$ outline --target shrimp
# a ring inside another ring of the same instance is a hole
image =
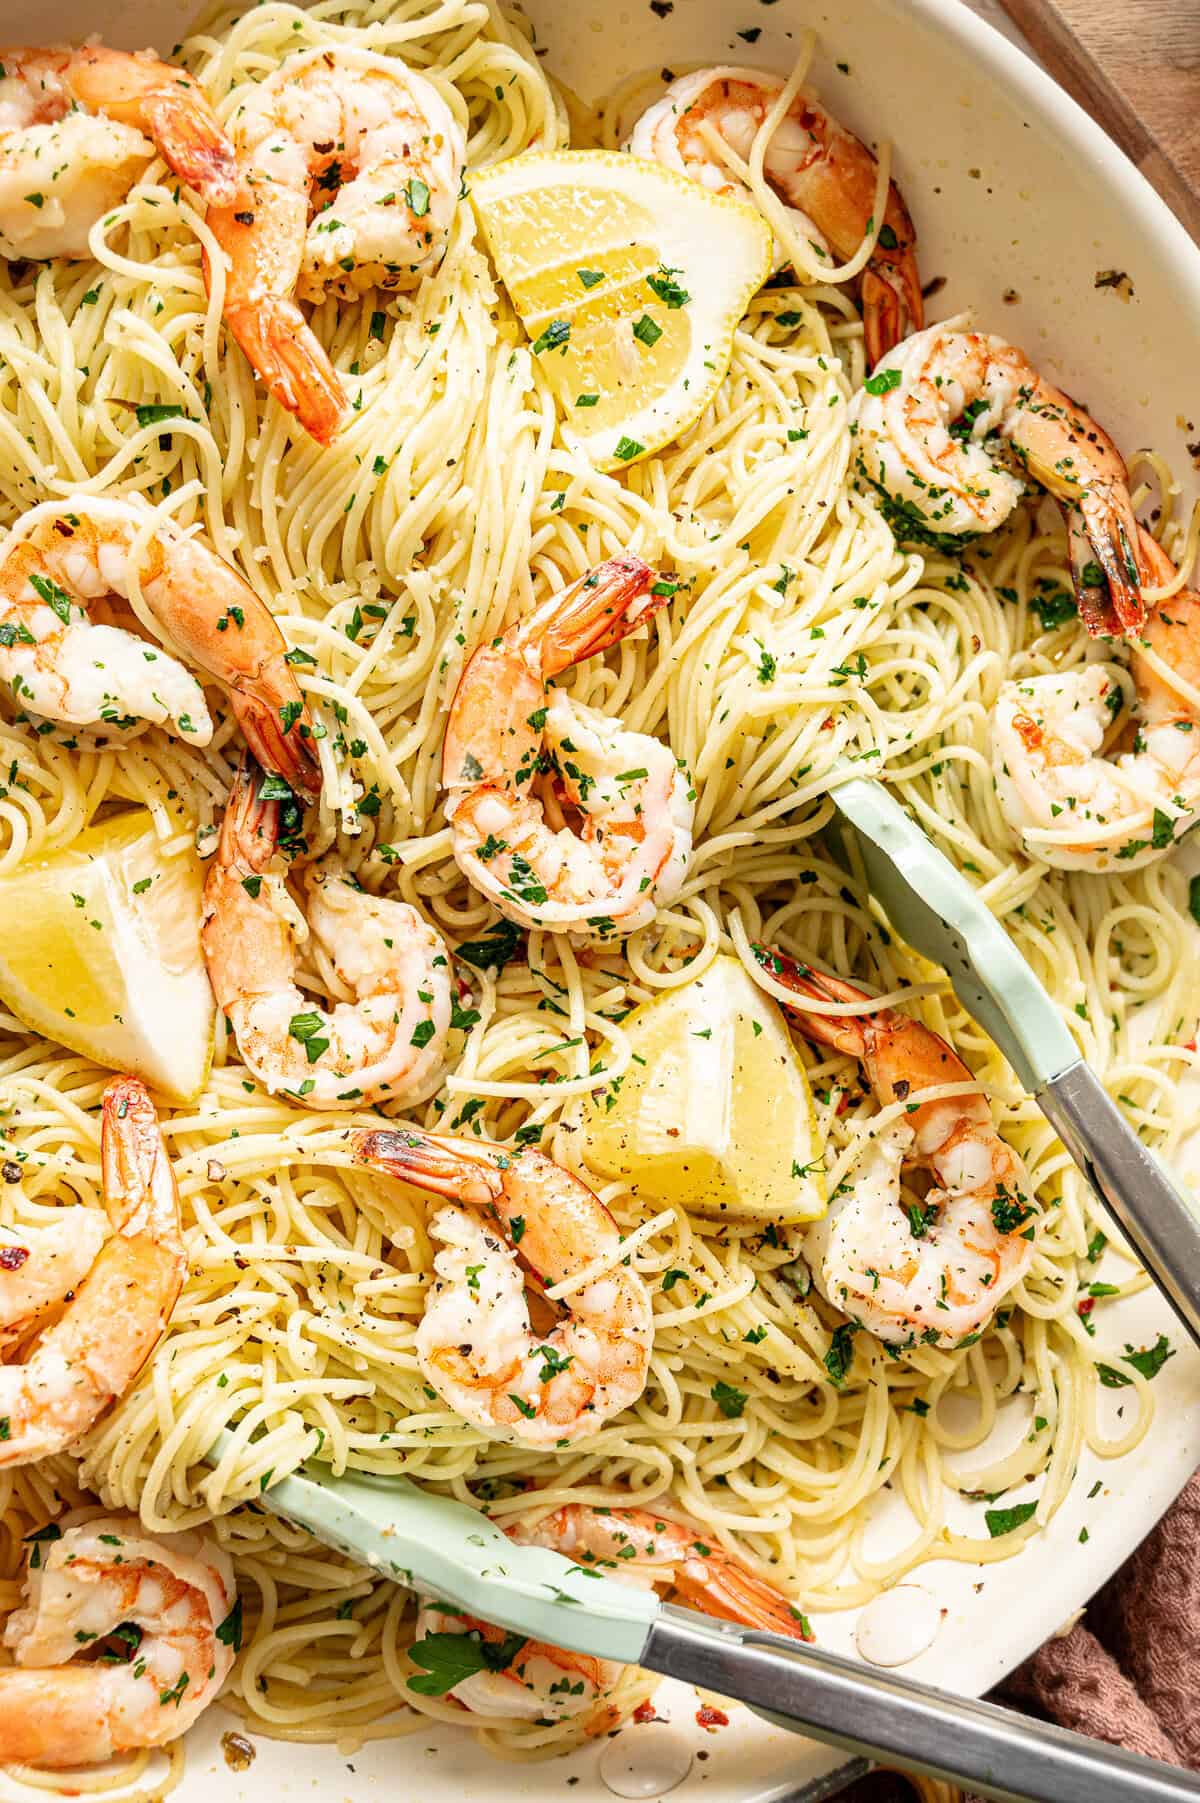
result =
[[[0,676],[23,707],[52,720],[80,726],[100,722],[121,730],[140,719],[169,727],[192,746],[208,745],[213,729],[202,688],[183,664],[136,633],[89,618],[95,604],[113,597],[128,599],[136,586],[187,657],[225,686],[244,735],[261,762],[310,800],[320,793],[320,775],[310,717],[286,656],[286,644],[268,607],[234,570],[202,543],[140,505],[110,498],[77,495],[49,516],[35,509],[18,522],[0,555]]]
[[[804,1616],[779,1592],[717,1546],[710,1545],[696,1527],[660,1513],[640,1508],[596,1508],[570,1503],[532,1522],[519,1518],[505,1529],[516,1542],[555,1549],[584,1568],[636,1587],[667,1589],[710,1616],[803,1641],[814,1638]],[[447,1694],[472,1713],[486,1717],[553,1722],[588,1714],[585,1732],[592,1737],[616,1726],[616,1711],[604,1703],[624,1669],[619,1663],[528,1640],[509,1652],[510,1662],[499,1668],[491,1665],[453,1686]],[[489,1647],[512,1639],[490,1625],[425,1603],[418,1616],[416,1641],[410,1652],[420,1658],[422,1639],[431,1634],[474,1634]]]
[[[16,1663],[0,1671],[0,1760],[56,1768],[91,1765],[132,1750],[160,1746],[181,1736],[219,1694],[233,1664],[241,1627],[232,1562],[212,1537],[191,1531],[150,1536],[133,1516],[102,1516],[60,1531],[53,1526],[35,1539],[26,1573],[24,1603],[8,1619],[3,1638]],[[83,1648],[105,1647],[101,1661],[72,1663]]]
[[[229,263],[223,317],[261,380],[317,441],[328,444],[343,424],[348,402],[340,379],[293,298],[320,301],[327,293],[354,300],[373,287],[390,292],[412,287],[439,266],[462,188],[465,145],[463,132],[435,84],[395,57],[338,46],[292,57],[253,89],[231,120],[231,132],[242,156],[248,192],[234,204],[209,213],[209,224]]]
[[[107,1223],[98,1210],[82,1206],[61,1208],[50,1223],[41,1227],[0,1229],[0,1356],[30,1335],[52,1309],[70,1299],[87,1275],[108,1235]]]
[[[621,1234],[607,1209],[579,1178],[532,1148],[514,1152],[482,1142],[435,1136],[407,1125],[401,1129],[359,1132],[351,1137],[358,1161],[430,1192],[468,1204],[437,1209],[428,1231],[443,1246],[433,1261],[436,1275],[417,1334],[417,1356],[427,1380],[457,1413],[493,1438],[533,1447],[555,1447],[596,1433],[609,1417],[634,1404],[644,1390],[653,1338],[652,1303],[642,1278],[621,1264]],[[521,1263],[541,1286],[553,1286],[584,1271],[599,1259],[610,1266],[570,1295],[568,1314],[544,1337],[532,1332]]]
[[[1153,608],[1131,646],[1130,670],[1136,697],[1133,748],[1110,757],[1104,749],[1122,713],[1125,697],[1119,668],[1097,662],[1004,684],[998,700],[993,738],[993,770],[1002,811],[1028,854],[1056,868],[1088,871],[1133,870],[1162,856],[1200,817],[1200,593],[1185,587]],[[1165,588],[1177,575],[1173,563],[1155,539],[1143,529],[1139,537],[1139,555],[1145,581]]]
[[[342,1108],[384,1099],[421,1100],[441,1072],[451,1014],[450,962],[444,942],[410,904],[368,894],[331,858],[305,870],[303,911],[288,893],[278,854],[284,834],[281,806],[245,759],[233,783],[214,860],[206,879],[201,942],[217,1004],[230,1022],[243,1063],[271,1093],[282,1092],[312,1108]],[[310,939],[325,969],[355,996],[353,1002],[338,1001],[328,1010],[317,1008],[296,984],[297,949]]]
[[[1138,629],[1144,616],[1137,551],[1138,535],[1124,462],[1110,438],[1074,401],[1039,374],[1022,351],[998,337],[935,326],[915,335],[891,351],[851,404],[855,472],[861,486],[878,494],[899,537],[949,552],[1001,525],[1024,495],[1026,474],[1056,498],[1064,509],[1075,587],[1089,632]],[[1019,470],[1004,466],[998,455],[1002,444],[1010,447]]]
[[[239,188],[236,156],[195,79],[148,52],[126,54],[93,43],[78,49],[0,49],[0,256],[10,259],[80,258],[89,255],[88,235],[94,224],[123,199],[158,149],[174,172],[209,204],[231,204]]]
[[[457,863],[472,884],[515,924],[602,938],[644,926],[679,893],[690,857],[693,799],[686,774],[667,746],[650,735],[629,731],[604,713],[546,689],[549,678],[617,643],[648,620],[672,591],[640,558],[626,554],[601,564],[474,653],[464,671],[452,702],[443,753],[443,775]],[[557,797],[581,820],[580,831],[548,823],[533,777],[553,770]]]
[[[806,95],[796,95],[764,148],[763,174],[782,202],[798,232],[823,256],[830,246],[838,260],[849,261],[873,229],[879,167],[864,144]],[[785,85],[780,77],[754,69],[723,66],[698,70],[672,81],[658,101],[636,122],[626,149],[691,177],[711,190],[751,199],[749,192],[713,151],[712,136],[722,140],[744,163],[749,161],[753,143]],[[868,362],[872,365],[923,323],[923,300],[917,264],[915,227],[894,181],[888,188],[880,230],[859,282]],[[779,249],[776,264],[786,261],[786,251]]]
[[[980,1336],[1002,1298],[1024,1277],[1032,1259],[1036,1212],[1031,1184],[1022,1162],[996,1131],[989,1104],[981,1093],[914,1102],[906,1099],[935,1086],[974,1082],[972,1073],[947,1042],[922,1023],[889,1008],[854,1016],[822,1016],[798,1005],[788,1011],[795,1026],[809,1038],[859,1060],[882,1107],[905,1103],[903,1115],[872,1138],[856,1168],[839,1189],[825,1218],[808,1230],[803,1251],[824,1299],[888,1344],[908,1346],[918,1343],[951,1348]],[[753,948],[762,966],[796,996],[837,1003],[867,1001],[867,993],[848,982],[812,971],[768,947]],[[921,1203],[902,1206],[899,1183],[905,1163],[926,1168],[936,1181]]]
[[[175,1305],[187,1267],[175,1178],[152,1101],[141,1081],[124,1075],[109,1082],[103,1097],[101,1141],[102,1190],[112,1229],[83,1274],[64,1267],[42,1287],[32,1283],[26,1297],[26,1324],[32,1324],[51,1300],[67,1300],[61,1316],[40,1334],[21,1363],[0,1365],[0,1467],[28,1463],[58,1453],[85,1433],[111,1403],[126,1393],[157,1343]],[[46,1253],[46,1240],[28,1247],[31,1263]],[[96,1243],[97,1230],[90,1226],[79,1244]],[[81,1211],[71,1210],[73,1228]]]

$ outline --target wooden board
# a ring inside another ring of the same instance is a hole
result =
[[[1200,0],[1000,0],[1052,74],[1116,140],[1194,234],[1200,239]]]

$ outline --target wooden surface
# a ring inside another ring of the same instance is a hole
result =
[[[1052,74],[1116,140],[1194,233],[1200,239],[1200,0],[1000,0]]]

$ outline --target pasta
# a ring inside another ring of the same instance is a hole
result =
[[[674,444],[617,475],[601,474],[562,442],[552,393],[461,205],[441,267],[408,295],[318,305],[311,322],[346,385],[354,417],[331,448],[307,440],[222,338],[220,279],[208,299],[201,268],[211,231],[159,162],[91,233],[92,262],[7,265],[0,277],[0,524],[77,494],[136,495],[205,537],[274,608],[317,721],[326,806],[306,819],[309,855],[335,851],[365,888],[410,901],[456,945],[484,936],[495,916],[458,872],[440,810],[439,757],[446,708],[470,651],[593,564],[631,548],[680,585],[652,629],[572,673],[573,695],[670,744],[695,787],[696,849],[681,896],[626,942],[587,951],[541,931],[496,975],[467,967],[443,1086],[413,1118],[455,1132],[536,1144],[571,1169],[584,1099],[629,1068],[628,1011],[732,952],[752,970],[755,939],[902,993],[969,1059],[1031,1175],[1045,1218],[1031,1270],[980,1342],[952,1353],[923,1345],[899,1357],[863,1333],[843,1369],[833,1314],[805,1289],[797,1224],[713,1220],[637,1201],[619,1182],[598,1186],[654,1296],[656,1332],[648,1385],[637,1405],[561,1453],[488,1442],[425,1387],[413,1348],[432,1256],[423,1202],[352,1163],[346,1132],[377,1113],[319,1114],[255,1086],[222,1030],[205,1092],[163,1118],[182,1194],[191,1270],[166,1338],[134,1387],[72,1457],[0,1474],[0,1614],[17,1604],[23,1537],[91,1493],[162,1530],[212,1521],[236,1565],[248,1630],[228,1701],[260,1733],[350,1745],[463,1711],[407,1689],[413,1599],[246,1503],[310,1456],[344,1469],[406,1474],[509,1520],[529,1502],[673,1505],[811,1612],[859,1604],[930,1555],[974,1561],[1012,1557],[1065,1497],[1082,1446],[1119,1457],[1147,1430],[1154,1396],[1136,1368],[1115,1439],[1096,1408],[1105,1343],[1086,1304],[1104,1232],[1082,1177],[946,982],[888,935],[861,877],[831,855],[832,786],[845,762],[883,779],[974,881],[1056,999],[1090,1060],[1148,1141],[1170,1156],[1186,1127],[1177,1098],[1200,1002],[1182,874],[1163,862],[1115,879],[1049,872],[1014,853],[990,778],[989,717],[1001,681],[1086,652],[1076,624],[1043,624],[1069,580],[1061,525],[1032,506],[961,562],[899,548],[875,503],[852,488],[847,407],[864,374],[860,320],[841,287],[776,278],[751,303],[715,403]],[[273,0],[213,16],[178,52],[226,120],[243,91],[292,50],[351,45],[401,57],[431,78],[468,134],[468,167],[568,141],[568,113],[519,24],[490,0]],[[208,851],[241,746],[232,714],[209,692],[219,729],[204,752],[159,732],[47,731],[10,707],[0,721],[0,873],[69,844],[113,803],[149,806],[165,853],[191,838]],[[98,1104],[106,1073],[3,1015],[0,1022],[4,1223],[41,1225],[63,1200],[99,1203]],[[843,1059],[804,1048],[833,1188],[848,1171],[876,1109]],[[996,1540],[946,1527],[946,1491],[993,1494],[1037,1478],[1037,1514]],[[477,1732],[510,1757],[563,1750],[579,1732],[568,1722],[488,1724]],[[883,1560],[867,1549],[867,1513],[889,1485],[913,1515],[908,1544]],[[1030,1434],[984,1469],[969,1457],[1015,1393],[1027,1400]],[[626,95],[572,137],[617,143]],[[1170,473],[1151,461],[1143,472],[1172,535]],[[163,1773],[139,1755],[123,1778],[158,1795]],[[648,1693],[648,1680],[629,1672],[616,1699],[623,1710]],[[937,1406],[957,1396],[971,1425],[951,1429]],[[1122,1294],[1146,1281],[1117,1246]],[[323,997],[337,982],[314,962],[303,977]],[[233,1442],[214,1470],[204,1456],[224,1429]],[[720,1382],[744,1399],[736,1414],[713,1401]]]

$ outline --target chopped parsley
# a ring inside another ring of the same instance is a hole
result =
[[[485,937],[478,940],[465,942],[456,948],[456,956],[480,970],[502,969],[517,956],[522,944],[521,928],[504,918],[494,926]]]
[[[985,1520],[989,1534],[993,1538],[1001,1537],[1020,1527],[1035,1515],[1038,1503],[1034,1500],[1002,1509],[990,1509],[985,1512]]]
[[[829,1349],[824,1356],[823,1363],[831,1381],[839,1388],[843,1384],[853,1364],[854,1356],[853,1337],[858,1330],[857,1324],[845,1323],[834,1331]]]
[[[506,1633],[499,1642],[487,1642],[477,1630],[464,1633],[432,1633],[415,1642],[408,1650],[409,1659],[422,1670],[406,1681],[409,1689],[424,1696],[442,1696],[466,1679],[483,1671],[502,1672],[510,1667],[527,1642],[524,1636]]]
[[[559,318],[552,320],[533,343],[532,348],[534,354],[538,355],[567,345],[570,339],[571,329],[569,320]]]
[[[656,274],[645,277],[647,285],[660,301],[664,303],[670,311],[684,307],[690,299],[690,294],[673,279],[680,271],[676,268],[662,265]]]
[[[1171,1357],[1175,1356],[1174,1351],[1165,1335],[1160,1334],[1153,1347],[1137,1349],[1127,1343],[1123,1356],[1125,1362],[1131,1365],[1147,1380],[1152,1380]],[[1105,1387],[1114,1388],[1128,1387],[1133,1381],[1127,1374],[1107,1364],[1098,1364],[1096,1368],[1100,1381]]]

